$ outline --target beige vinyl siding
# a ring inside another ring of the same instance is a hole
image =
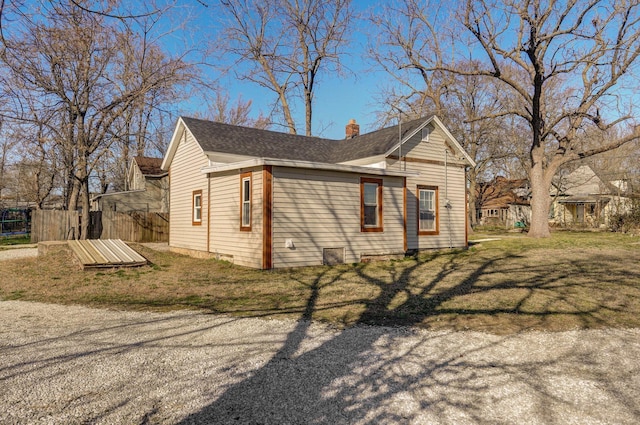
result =
[[[437,128],[429,135],[429,141],[422,141],[420,132],[403,145],[403,157],[432,161],[437,163],[406,162],[406,170],[420,172],[419,177],[407,177],[407,238],[408,250],[456,247],[465,247],[466,205],[466,178],[460,152],[448,150],[447,159],[447,187],[445,187],[445,151],[446,147],[444,134]],[[418,235],[417,200],[417,185],[437,186],[439,199],[439,235]],[[397,160],[388,159],[388,169],[396,169],[405,164],[399,164]],[[451,210],[445,207],[447,196],[452,206]],[[396,152],[392,154],[398,156]]]
[[[390,254],[403,252],[403,179],[399,177],[380,177],[383,181],[383,232],[362,233],[360,222],[360,177],[367,177],[354,173],[297,169],[280,167],[273,167],[273,265],[275,268],[323,264],[323,248],[345,248],[345,263],[360,262],[362,255]],[[285,248],[286,239],[292,239],[294,248]]]
[[[262,167],[249,169],[235,170],[211,175],[211,207],[210,252],[222,258],[232,258],[233,264],[257,268],[262,268],[262,194],[263,188]],[[240,231],[240,200],[241,174],[250,171],[252,174],[251,231]]]
[[[144,176],[141,171],[139,167],[136,165],[133,166],[134,169],[132,185],[129,189],[130,190],[142,190],[146,188],[146,182]]]
[[[208,216],[207,177],[199,170],[208,164],[208,159],[189,131],[186,131],[186,142],[183,134],[170,167],[170,246],[201,251],[207,251],[207,224]],[[192,193],[197,190],[202,190],[202,220],[201,225],[197,226],[192,225]]]

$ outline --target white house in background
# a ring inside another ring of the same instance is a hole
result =
[[[119,192],[110,192],[93,196],[92,200],[92,211],[103,211],[107,210],[120,212],[141,211],[167,213],[169,208],[169,202],[168,173],[161,169],[163,158],[158,158],[137,156],[133,158],[128,169],[126,183],[128,191]]]
[[[346,139],[330,140],[236,126],[184,117],[179,119],[162,165],[170,176],[170,247],[173,251],[199,256],[214,256],[245,266],[264,269],[313,265],[359,262],[371,257],[402,254],[419,250],[467,246],[466,169],[475,163],[435,115],[365,134],[360,134],[358,124],[352,119],[346,127]]]
[[[575,225],[589,227],[598,227],[607,225],[612,214],[628,212],[631,204],[628,194],[626,182],[621,180],[605,181],[596,174],[591,167],[585,165],[579,167],[560,181],[558,190],[552,194],[553,198],[550,213],[550,223],[563,226],[571,226]]]

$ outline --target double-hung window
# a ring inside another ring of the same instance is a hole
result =
[[[418,186],[418,232],[422,235],[437,235],[439,231],[438,202],[438,188],[434,186]]]
[[[202,221],[202,190],[192,191],[192,225],[196,226],[197,225],[201,225]]]
[[[383,218],[382,195],[382,191],[383,183],[382,179],[365,178],[361,178],[360,187],[361,185],[361,232],[383,232]]]
[[[240,231],[251,231],[251,208],[252,198],[251,194],[252,188],[252,176],[250,172],[241,174],[240,199]]]

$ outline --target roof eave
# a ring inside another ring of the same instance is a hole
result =
[[[141,193],[147,191],[144,189],[138,189],[134,190],[125,191],[113,192],[109,192],[95,195],[91,197],[91,201],[92,201],[105,197],[107,197],[115,195],[121,195],[127,193]]]
[[[169,171],[170,166],[177,149],[180,142],[180,136],[184,130],[186,132],[187,127],[181,116],[180,118],[179,116],[178,121],[166,152],[161,165],[161,169],[165,171]]]
[[[222,165],[203,167],[201,173],[219,173],[243,168],[247,168],[270,165],[275,166],[330,171],[348,172],[353,173],[386,176],[395,176],[399,177],[416,176],[420,174],[417,172],[392,170],[377,168],[339,164],[335,164],[305,161],[276,159],[274,158],[256,158],[250,160]]]

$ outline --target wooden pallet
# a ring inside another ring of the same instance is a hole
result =
[[[119,239],[109,239],[103,240],[97,239],[95,240],[72,240],[68,241],[69,246],[80,261],[83,268],[107,267],[139,266],[147,264],[147,260]]]

